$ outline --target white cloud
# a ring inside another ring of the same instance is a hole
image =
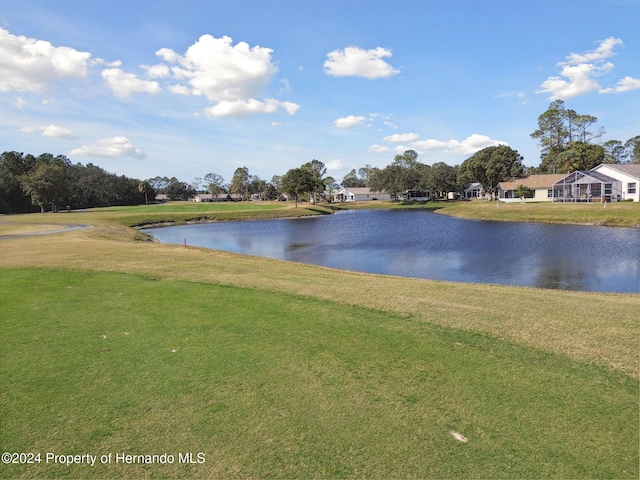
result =
[[[136,147],[125,137],[120,135],[111,138],[103,139],[92,145],[83,146],[75,149],[69,153],[73,156],[114,158],[122,158],[126,157],[142,159],[146,158],[146,154]]]
[[[391,151],[391,148],[387,146],[377,145],[379,144],[374,144],[370,146],[369,150],[370,152],[379,153],[386,153]]]
[[[600,93],[623,92],[638,88],[632,77],[626,77],[614,88],[602,88],[594,77],[600,76],[613,70],[614,64],[604,60],[615,55],[614,47],[623,45],[622,39],[610,37],[600,42],[599,46],[594,50],[583,53],[573,53],[566,57],[566,61],[557,63],[562,68],[559,75],[550,77],[541,84],[537,93],[551,93],[550,100],[565,99],[595,91]]]
[[[300,105],[292,102],[284,101],[285,102],[280,102],[280,104],[290,116],[296,114],[300,107]]]
[[[339,159],[333,159],[326,163],[325,166],[327,170],[327,171],[331,171],[340,170],[344,169],[345,167],[344,163]]]
[[[581,54],[573,53],[568,56],[566,64],[575,65],[583,63],[594,62],[610,57],[614,55],[613,48],[618,45],[622,46],[623,44],[622,40],[614,37],[609,37],[600,43],[597,49]]]
[[[222,101],[211,107],[205,110],[206,114],[213,117],[246,117],[261,114],[267,114],[274,113],[280,108],[284,109],[290,115],[294,115],[300,106],[291,102],[281,102],[275,99],[268,98],[264,101],[260,101],[255,99],[231,101]]]
[[[163,64],[157,64],[159,65],[147,66],[143,65],[142,67],[150,78],[167,78],[170,74],[170,70],[168,66]]]
[[[108,88],[119,98],[126,98],[130,97],[132,93],[147,93],[153,95],[158,94],[161,90],[158,82],[140,79],[134,74],[124,72],[120,69],[116,68],[104,69],[101,75],[105,81]]]
[[[189,95],[191,92],[188,87],[187,87],[183,85],[172,85],[168,87],[170,91],[175,94],[185,95]]]
[[[600,85],[591,77],[610,71],[614,65],[608,62],[601,65],[597,64],[589,64],[567,65],[562,68],[561,72],[561,76],[569,80],[566,80],[558,76],[554,77],[549,77],[546,81],[542,83],[539,92],[547,93],[551,93],[551,100],[562,99],[566,99],[600,89]]]
[[[390,50],[379,47],[370,50],[366,50],[353,46],[340,50],[336,50],[327,54],[327,59],[324,64],[325,72],[330,75],[338,77],[347,76],[357,76],[372,79],[389,77],[401,72],[384,61],[383,58],[388,57],[392,55]]]
[[[411,147],[426,150],[443,148],[445,153],[451,153],[467,155],[471,155],[482,149],[490,146],[503,145],[508,145],[507,142],[492,139],[487,136],[474,133],[461,141],[455,139],[446,141],[431,139],[416,141],[411,143]]]
[[[67,140],[76,140],[78,137],[74,135],[72,131],[66,128],[52,124],[48,126],[41,128],[42,136]]]
[[[217,38],[207,34],[202,36],[182,54],[176,52],[168,48],[162,48],[156,51],[156,55],[171,65],[164,64],[151,67],[144,67],[148,75],[157,78],[165,78],[178,82],[168,86],[170,92],[182,95],[204,96],[215,104],[205,109],[205,114],[212,117],[247,117],[259,114],[272,114],[282,109],[290,115],[296,114],[301,105],[292,102],[280,101],[272,98],[258,99],[278,71],[277,67],[272,61],[272,49],[257,46],[251,47],[245,42],[240,42],[233,46],[232,38],[225,36]],[[281,79],[280,95],[291,90],[287,79]]]
[[[446,148],[450,145],[448,143],[453,141],[444,141],[433,139],[428,139],[426,140],[422,140],[413,142],[412,145],[413,147],[422,149],[426,150],[442,148]]]
[[[412,133],[406,133],[404,134],[395,134],[388,136],[384,137],[385,141],[393,143],[408,142],[412,142],[418,140],[419,135]]]
[[[246,42],[240,42],[233,46],[231,37],[216,38],[210,35],[203,35],[182,55],[164,47],[155,53],[167,62],[177,64],[171,71],[176,78],[187,80],[194,94],[203,94],[210,100],[216,102],[231,102],[248,99],[261,94],[277,71],[277,67],[271,61],[272,50],[258,46],[250,47]]]
[[[81,52],[69,47],[54,47],[50,42],[10,34],[7,30],[0,28],[0,91],[27,91],[39,93],[56,80],[67,78],[81,79],[86,77],[88,64],[91,54],[87,52]]]
[[[65,140],[75,140],[79,137],[75,136],[72,131],[66,128],[52,124],[47,126],[41,127],[24,127],[19,130],[22,133],[30,133],[28,134],[39,132],[43,136],[51,138],[55,138]]]
[[[640,89],[640,80],[629,76],[627,76],[619,81],[615,88],[609,88],[601,90],[600,93],[622,93],[638,89]]]
[[[334,121],[334,126],[338,128],[349,128],[362,125],[368,119],[363,116],[358,116],[350,115],[346,117],[339,118]]]

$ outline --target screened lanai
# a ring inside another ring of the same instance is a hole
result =
[[[601,173],[593,171],[576,171],[569,174],[562,179],[556,182],[553,186],[553,200],[559,202],[608,202],[619,199],[621,194],[621,182],[615,179]]]

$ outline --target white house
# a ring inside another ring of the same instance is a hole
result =
[[[481,198],[483,193],[483,189],[480,183],[476,182],[471,184],[466,188],[465,189],[463,193],[465,199]]]
[[[382,192],[376,192],[366,187],[354,187],[352,188],[344,188],[335,192],[334,197],[336,202],[372,201],[373,200],[389,200],[392,198],[389,194]]]
[[[506,202],[517,202],[521,200],[515,192],[520,184],[530,189],[530,193],[526,198],[536,202],[553,200],[553,187],[555,183],[563,179],[566,175],[562,174],[543,174],[541,175],[531,175],[527,177],[518,178],[513,181],[498,183],[498,195],[500,200]]]
[[[191,197],[191,201],[199,203],[201,202],[226,201],[242,201],[242,195],[238,194],[231,194],[223,193],[215,195],[207,193],[199,193]]]
[[[601,164],[591,170],[593,172],[598,172],[607,176],[613,178],[621,183],[620,194],[619,200],[624,200],[631,199],[636,202],[640,201],[640,164]]]
[[[559,202],[610,202],[621,198],[621,182],[601,172],[593,171],[581,171],[577,170],[566,175],[553,185],[553,200]]]

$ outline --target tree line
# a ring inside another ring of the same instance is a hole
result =
[[[115,205],[133,205],[145,203],[145,194],[153,193],[144,189],[141,181],[107,172],[101,168],[92,164],[83,165],[79,163],[74,164],[64,155],[53,156],[49,152],[38,156],[12,151],[3,153],[0,157],[0,213],[25,213],[39,210],[43,213],[47,210],[56,211],[67,206],[79,208],[101,207]]]
[[[209,173],[188,183],[173,177],[157,177],[141,180],[111,174],[92,164],[74,164],[64,155],[43,154],[37,157],[17,152],[4,152],[0,157],[0,213],[18,213],[49,210],[57,211],[60,206],[84,208],[147,203],[162,193],[170,200],[186,200],[198,193],[211,193],[217,199],[224,199],[226,195],[235,194],[243,199],[270,200],[283,199],[285,195],[297,202],[304,198],[312,202],[340,188],[368,187],[375,191],[386,192],[394,198],[409,190],[428,191],[435,197],[444,196],[449,192],[460,192],[471,183],[478,182],[488,195],[496,192],[498,183],[524,175],[552,173],[569,173],[576,170],[588,170],[602,163],[640,163],[640,134],[626,141],[610,140],[600,143],[604,130],[595,126],[597,118],[567,108],[562,100],[556,100],[538,118],[538,127],[530,136],[539,142],[541,153],[539,166],[525,168],[523,158],[517,151],[506,145],[491,146],[478,151],[459,165],[453,166],[441,162],[430,165],[418,161],[418,155],[413,149],[397,155],[387,167],[379,168],[368,165],[348,172],[339,184],[332,176],[326,176],[327,169],[321,161],[315,159],[267,181],[250,174],[247,167],[237,168],[228,184],[220,174]]]

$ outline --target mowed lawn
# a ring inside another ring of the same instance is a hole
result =
[[[361,274],[188,247],[154,243],[128,226],[149,223],[280,218],[331,212],[328,207],[277,203],[200,204],[173,202],[169,204],[2,217],[0,236],[49,229],[61,224],[90,224],[93,228],[50,235],[0,239],[0,452],[40,453],[40,464],[0,464],[1,478],[639,478],[640,326],[640,295],[606,294],[439,282]],[[640,205],[593,206],[499,205],[483,202],[416,205],[466,217],[627,225],[640,224]],[[148,465],[115,463],[121,455],[173,455],[173,463]],[[96,466],[47,463],[47,455],[97,455]],[[100,463],[99,456],[111,454],[111,463]],[[407,206],[379,203],[386,208]]]
[[[0,444],[3,452],[42,452],[41,464],[0,466],[2,478],[112,478],[116,477],[275,478],[638,478],[638,380],[623,372],[505,340],[489,334],[439,326],[407,315],[299,294],[133,274],[68,268],[3,268],[0,280],[0,366]],[[172,454],[176,460],[170,465],[99,464],[68,467],[44,462],[46,452],[65,454]],[[204,464],[178,464],[178,453],[204,453]]]

